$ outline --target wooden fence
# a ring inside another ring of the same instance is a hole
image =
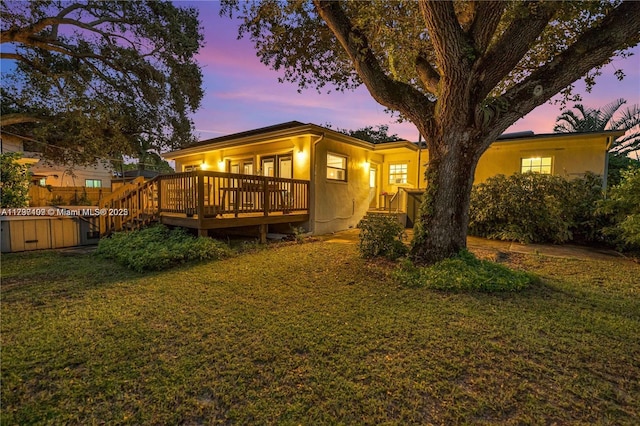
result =
[[[111,194],[111,188],[63,187],[45,187],[34,185],[29,186],[29,203],[31,207],[55,205],[71,206],[76,205],[90,205],[97,206],[101,200]]]

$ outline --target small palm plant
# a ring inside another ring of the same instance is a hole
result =
[[[640,106],[636,104],[630,106],[623,110],[619,109],[626,103],[626,99],[617,99],[617,100],[599,109],[587,108],[580,104],[575,104],[573,110],[565,110],[556,120],[556,124],[553,131],[557,133],[590,132],[609,130],[622,130],[626,131],[625,135],[618,137],[611,148],[611,151],[621,156],[625,156],[629,153],[640,149]]]

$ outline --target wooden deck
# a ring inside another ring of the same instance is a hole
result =
[[[202,220],[196,215],[192,217],[173,213],[164,213],[160,215],[159,219],[161,223],[168,225],[196,229],[206,231],[213,229],[232,228],[236,227],[255,226],[286,223],[300,223],[309,220],[309,213],[305,211],[286,213],[273,213],[267,216],[261,214],[251,213],[240,213],[237,217],[233,214],[224,215],[213,218],[204,217]]]
[[[266,235],[269,224],[292,223],[300,223],[309,220],[309,181],[208,171],[196,171],[159,176],[151,181],[137,180],[117,190],[101,203],[100,207],[109,211],[126,211],[126,216],[105,216],[101,221],[101,234],[103,235],[155,220],[168,225],[197,229],[200,235],[205,235],[212,229],[259,226],[261,236]]]

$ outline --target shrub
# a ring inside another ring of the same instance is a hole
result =
[[[62,196],[58,195],[56,195],[50,200],[49,205],[54,206],[62,205],[64,204],[64,200]]]
[[[78,191],[75,191],[74,196],[70,199],[71,205],[78,206],[88,206],[92,205],[92,203],[87,194],[86,189],[83,189],[83,191],[81,195],[78,194]]]
[[[621,172],[621,180],[619,184],[611,188],[608,199],[602,202],[599,211],[612,220],[613,224],[605,229],[605,233],[613,238],[620,249],[635,250],[640,249],[640,169],[634,168]]]
[[[409,261],[404,261],[394,272],[394,277],[404,285],[411,287],[425,287],[437,290],[455,292],[477,291],[482,292],[505,292],[520,291],[536,280],[534,276],[524,272],[512,270],[502,265],[487,261],[478,259],[468,251],[463,250],[455,257],[443,260],[433,265],[425,267],[417,267]]]
[[[602,225],[595,213],[597,202],[602,198],[601,179],[592,173],[583,178],[570,180],[557,176],[527,173],[508,176],[500,175],[490,178],[484,183],[474,186],[471,196],[469,234],[490,238],[519,241],[524,243],[539,242],[563,243],[576,238],[594,242],[599,236],[599,230]]]
[[[166,269],[182,263],[198,260],[211,260],[223,258],[230,255],[231,251],[225,244],[207,237],[193,237],[181,228],[170,230],[162,224],[140,230],[115,233],[111,237],[100,240],[97,251],[98,255],[112,259],[125,266],[136,271],[155,270]]]
[[[19,208],[27,206],[29,199],[28,195],[29,187],[29,181],[28,166],[20,164],[17,161],[22,157],[21,153],[12,153],[4,153],[0,154],[0,206],[8,208]]]
[[[404,229],[395,216],[382,214],[372,214],[366,216],[359,222],[358,227],[360,229],[359,240],[359,250],[362,257],[367,258],[382,256],[394,260],[407,254],[408,248],[403,242],[405,235]]]

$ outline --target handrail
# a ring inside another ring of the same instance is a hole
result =
[[[113,192],[110,196],[104,198],[99,205],[100,209],[100,236],[106,235],[114,231],[119,231],[124,229],[124,227],[129,225],[135,229],[147,224],[158,215],[157,205],[154,201],[157,197],[157,177],[145,182],[144,177],[137,177],[136,179]]]
[[[389,213],[391,213],[394,200],[398,197],[399,191],[395,192],[389,201],[389,208],[388,206]],[[398,211],[399,207],[398,205],[396,208],[396,212]],[[401,189],[400,187],[399,189]]]

